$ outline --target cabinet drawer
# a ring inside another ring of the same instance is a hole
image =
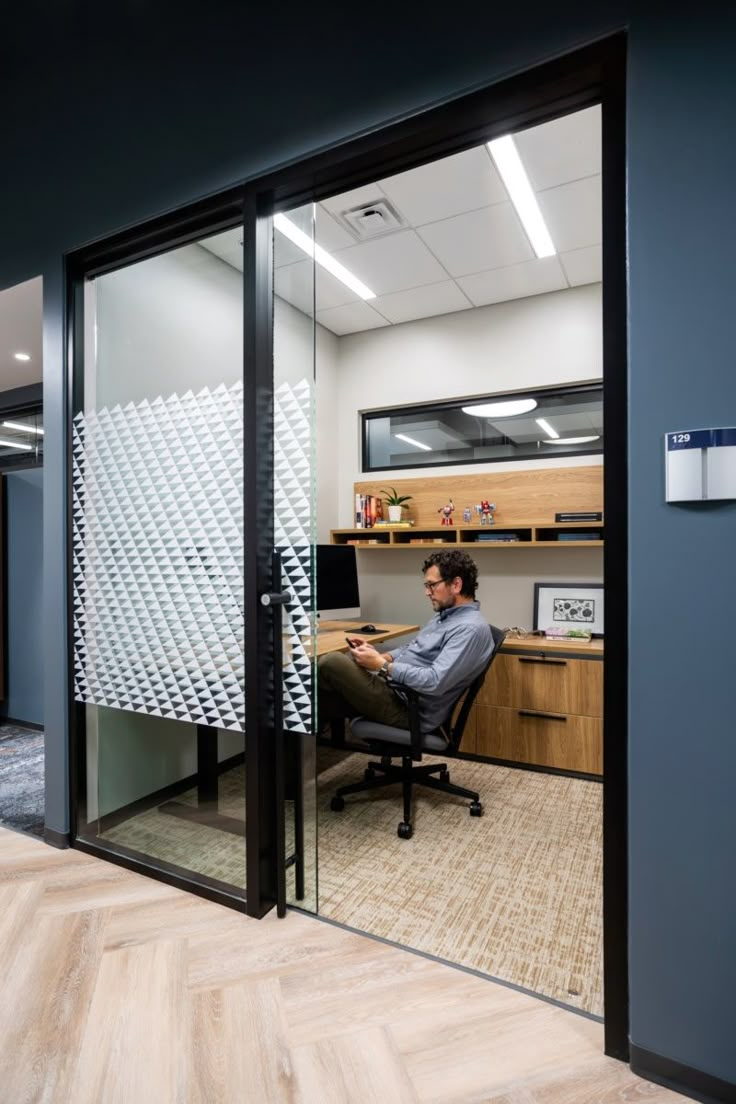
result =
[[[567,714],[576,714],[592,717],[602,717],[603,663],[599,660],[575,659],[557,655],[516,655],[501,653],[495,658],[478,698],[478,704],[537,710]]]
[[[476,705],[476,754],[591,774],[602,774],[602,720],[598,718],[573,715],[556,714],[542,715],[511,708]]]

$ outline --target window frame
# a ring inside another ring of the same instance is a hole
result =
[[[377,466],[369,464],[368,445],[368,426],[371,421],[383,417],[412,414],[430,414],[439,410],[456,409],[468,404],[510,400],[521,397],[535,397],[555,395],[570,395],[597,391],[603,404],[604,389],[602,379],[557,385],[550,387],[526,388],[521,391],[496,392],[479,396],[447,399],[439,401],[359,411],[360,423],[360,469],[362,474],[367,474],[415,469],[440,469],[485,464],[510,463],[514,464],[534,461],[598,455],[603,456],[605,435],[601,433],[597,447],[584,448],[566,449],[561,448],[553,453],[546,452],[533,455],[486,457],[475,459],[455,459],[421,463],[393,464],[389,466]]]

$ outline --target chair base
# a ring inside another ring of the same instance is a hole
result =
[[[472,801],[469,810],[471,816],[482,816],[482,807],[478,793],[451,783],[447,764],[416,765],[409,755],[402,757],[401,765],[394,764],[388,756],[382,757],[380,762],[370,761],[365,769],[363,781],[340,787],[331,801],[332,811],[341,811],[344,807],[344,796],[397,783],[402,783],[403,797],[403,821],[399,823],[398,834],[400,838],[410,838],[413,833],[411,818],[412,784],[417,784],[446,793],[466,798]]]

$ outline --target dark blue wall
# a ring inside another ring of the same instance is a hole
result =
[[[555,56],[628,24],[630,28],[628,198],[629,211],[631,420],[628,447],[631,465],[631,1023],[634,1043],[736,1083],[732,1006],[736,983],[735,755],[732,656],[734,506],[696,511],[663,505],[662,433],[669,429],[736,422],[736,374],[732,369],[734,143],[733,21],[724,4],[707,1],[689,9],[655,3],[481,4],[464,0],[445,8],[411,0],[376,12],[375,27],[361,5],[247,5],[214,0],[210,5],[116,4],[117,26],[103,25],[98,4],[28,5],[4,19],[0,81],[5,80],[3,153],[13,170],[2,173],[0,212],[0,287],[43,272],[45,303],[46,714],[48,719],[47,824],[66,830],[65,660],[59,643],[64,616],[64,464],[62,360],[62,252],[342,139]]]
[[[5,478],[6,507],[7,629],[6,641],[7,675],[6,695],[0,710],[2,716],[38,724],[43,724],[43,619],[42,584],[43,552],[43,472],[41,468],[7,474]]]

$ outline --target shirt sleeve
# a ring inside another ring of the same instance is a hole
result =
[[[431,665],[416,665],[394,660],[391,670],[391,680],[423,694],[439,694],[446,690],[470,681],[487,656],[489,643],[484,634],[477,631],[476,625],[457,630],[451,635],[437,657]]]

